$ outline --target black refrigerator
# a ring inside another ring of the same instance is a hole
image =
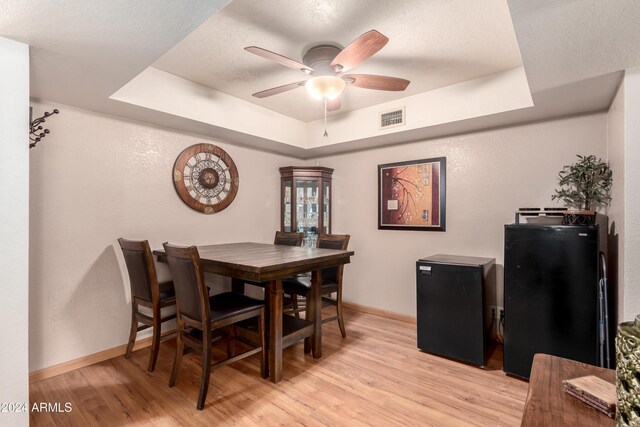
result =
[[[416,264],[417,284],[417,347],[424,351],[480,366],[484,366],[489,344],[491,320],[489,306],[489,293],[495,290],[495,259],[464,256],[440,254],[421,259]]]
[[[608,295],[606,280],[602,274],[605,270],[604,257],[601,251],[598,225],[554,225],[514,224],[505,226],[504,292],[505,323],[504,328],[504,371],[509,374],[529,379],[534,353],[545,353],[599,366],[610,367],[611,363],[607,326],[609,310]]]

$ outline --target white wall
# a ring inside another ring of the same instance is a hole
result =
[[[0,225],[0,240],[2,247],[0,262],[0,320],[3,343],[0,347],[0,402],[29,404],[28,385],[28,340],[29,336],[28,313],[29,280],[28,273],[29,245],[29,229],[27,220],[29,215],[29,156],[28,141],[29,105],[29,51],[27,45],[0,37],[0,122],[0,183],[0,203],[2,214]],[[2,412],[0,416],[0,425],[28,426],[28,412],[10,413]]]
[[[638,277],[640,277],[640,170],[638,166],[640,162],[640,118],[640,69],[625,71],[624,86],[625,94],[624,98],[625,154],[625,172],[624,183],[625,205],[624,236],[624,304],[623,315],[620,320],[633,320],[640,312],[640,286],[638,286]]]
[[[638,119],[640,112],[640,69],[625,71],[625,77],[619,88],[608,113],[608,154],[610,165],[615,174],[612,191],[612,203],[609,211],[610,219],[615,225],[615,237],[610,243],[617,249],[617,256],[613,260],[616,265],[618,292],[618,323],[634,319],[640,312],[640,288],[637,283],[640,272],[640,196],[640,171],[637,166],[640,162],[640,123]]]
[[[62,105],[34,103],[34,114],[58,108],[61,113],[46,121],[51,132],[31,153],[31,190],[30,323],[30,367],[33,371],[126,343],[130,318],[130,293],[117,238],[148,239],[153,248],[159,248],[164,241],[182,244],[197,244],[248,241],[270,242],[279,224],[280,181],[278,167],[301,163],[293,159],[112,118]],[[175,159],[184,148],[197,143],[214,143],[227,151],[239,168],[240,188],[235,200],[228,208],[214,215],[201,214],[188,208],[177,196],[172,182],[172,170]]]
[[[576,154],[591,154],[606,158],[606,113],[512,127],[318,159],[320,165],[335,168],[333,185],[334,197],[334,214],[333,233],[351,233],[350,247],[356,254],[352,263],[345,268],[344,300],[415,316],[415,262],[420,258],[439,253],[491,257],[496,258],[500,280],[497,298],[502,303],[503,225],[514,221],[514,211],[521,207],[552,207],[558,205],[550,199],[557,182],[557,173],[565,164],[574,163]],[[398,231],[377,230],[377,164],[440,156],[447,157],[446,196],[447,232]]]
[[[610,270],[611,285],[617,289],[618,295],[618,320],[622,322],[624,310],[624,284],[625,280],[624,271],[625,247],[625,141],[624,133],[625,117],[624,105],[625,101],[624,80],[617,91],[607,115],[607,156],[609,165],[613,172],[613,183],[611,191],[611,202],[608,209],[609,221],[609,240],[608,263]]]

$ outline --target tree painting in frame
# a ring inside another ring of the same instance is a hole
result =
[[[446,215],[445,179],[446,175],[446,157],[435,158],[378,165],[378,229],[437,231],[445,231]]]

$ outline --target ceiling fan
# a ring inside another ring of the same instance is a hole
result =
[[[386,45],[389,40],[387,37],[375,30],[370,30],[357,38],[343,49],[332,45],[321,45],[310,48],[303,56],[302,63],[265,49],[255,46],[244,47],[246,51],[291,68],[297,69],[312,77],[308,79],[268,89],[253,94],[254,97],[263,98],[282,93],[305,85],[309,93],[314,97],[325,101],[325,112],[339,109],[341,105],[339,97],[346,85],[368,89],[390,91],[404,91],[411,81],[396,77],[362,74],[341,74],[358,65],[376,53]]]

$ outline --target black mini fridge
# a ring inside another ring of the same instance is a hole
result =
[[[605,258],[602,252],[598,225],[554,225],[513,224],[505,226],[505,274],[504,293],[505,303],[504,371],[512,375],[529,378],[534,353],[545,353],[603,367],[611,367],[611,344],[608,337],[615,325],[615,318],[608,315],[613,312],[611,305],[613,300],[606,285]]]
[[[436,255],[421,259],[417,263],[417,347],[424,351],[484,367],[490,336],[491,321],[488,306],[488,293],[495,288],[495,260],[491,258],[484,258],[449,255]]]

